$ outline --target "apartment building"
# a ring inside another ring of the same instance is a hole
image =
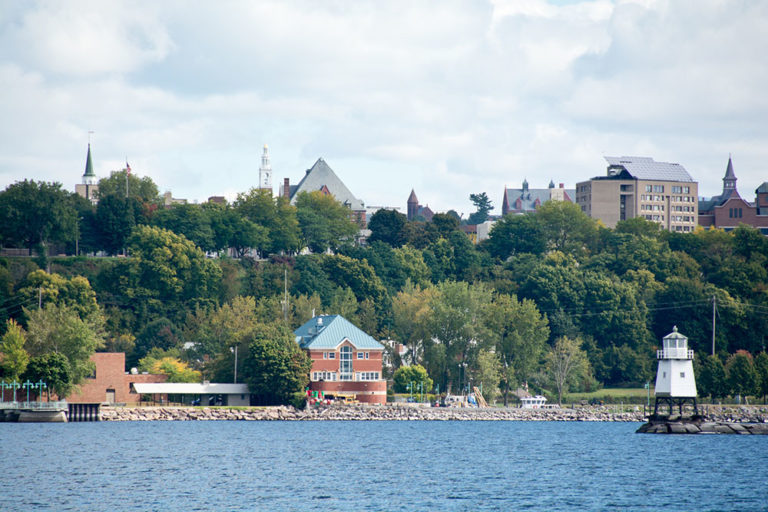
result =
[[[666,230],[681,232],[691,232],[696,228],[698,217],[698,185],[682,165],[677,163],[657,162],[648,157],[604,157],[608,164],[606,176],[599,176],[576,184],[576,202],[590,217],[601,220],[606,226],[613,228],[619,221],[639,217],[658,223]]]

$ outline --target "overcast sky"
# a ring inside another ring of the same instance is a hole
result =
[[[72,191],[83,173],[90,130],[95,173],[102,178],[128,161],[136,174],[150,176],[162,192],[171,190],[174,197],[203,201],[212,195],[234,196],[256,185],[262,147],[269,144],[275,187],[287,176],[295,184],[320,156],[366,205],[404,206],[411,189],[436,211],[472,212],[469,193],[486,191],[499,213],[504,186],[518,187],[525,178],[532,188],[545,188],[551,180],[572,189],[577,182],[606,173],[605,156],[637,155],[682,164],[699,183],[700,196],[719,194],[728,157],[731,152],[741,194],[749,201],[768,174],[768,2],[760,0],[580,1],[511,0],[450,2],[386,1],[92,1],[42,2],[0,0],[0,188],[25,178],[59,182]]]

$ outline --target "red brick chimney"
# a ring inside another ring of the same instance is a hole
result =
[[[290,200],[290,185],[289,178],[284,178],[283,193],[284,197],[285,197]]]

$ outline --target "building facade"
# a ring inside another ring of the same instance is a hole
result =
[[[573,202],[575,190],[564,189],[564,183],[560,183],[558,189],[552,180],[547,189],[530,189],[527,180],[524,180],[521,189],[514,189],[505,187],[502,202],[502,216],[506,215],[510,213],[519,214],[535,211],[544,202],[552,200]]]
[[[620,221],[640,217],[660,224],[664,230],[682,232],[692,232],[698,223],[698,184],[680,164],[655,161],[647,157],[604,157],[608,163],[607,174],[576,184],[576,202],[586,214],[612,228]]]
[[[140,395],[133,390],[133,385],[139,383],[161,383],[167,380],[167,375],[129,373],[125,371],[125,353],[103,353],[93,353],[90,359],[95,363],[95,370],[91,377],[87,378],[79,387],[79,391],[71,393],[66,399],[68,403],[116,403],[135,404],[140,401]]]
[[[310,373],[310,390],[320,392],[326,396],[343,397],[353,397],[360,402],[382,404],[386,403],[386,381],[383,377],[382,370],[384,347],[372,337],[339,315],[321,315],[311,319],[295,331],[296,340],[300,347],[306,350],[312,362]]]
[[[714,227],[729,231],[741,224],[749,225],[760,230],[764,235],[768,235],[768,182],[762,183],[755,191],[755,203],[750,203],[741,197],[737,189],[737,179],[733,167],[732,160],[730,156],[723,180],[723,190],[721,194],[708,199],[699,200],[698,224],[704,227]]]

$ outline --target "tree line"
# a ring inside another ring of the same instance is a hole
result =
[[[96,207],[62,190],[57,184],[19,182],[0,193],[0,243],[39,249],[37,260],[3,260],[0,266],[0,319],[14,320],[14,327],[4,321],[4,336],[32,338],[38,323],[65,324],[76,315],[91,332],[88,350],[125,350],[129,365],[148,369],[164,367],[179,377],[231,381],[234,376],[234,346],[239,349],[238,374],[247,378],[260,357],[270,353],[285,376],[308,365],[292,347],[291,331],[317,313],[341,314],[376,338],[399,341],[409,349],[403,362],[393,353],[394,364],[422,365],[438,390],[455,391],[482,384],[483,393],[507,401],[514,390],[524,385],[561,392],[643,384],[653,378],[655,349],[675,325],[686,335],[703,366],[712,350],[712,312],[716,314],[715,352],[725,371],[745,354],[758,376],[751,390],[719,386],[717,393],[766,394],[762,367],[768,307],[768,240],[758,231],[745,225],[731,231],[697,229],[694,233],[672,233],[642,219],[623,220],[614,229],[606,228],[569,202],[547,202],[532,214],[506,216],[494,224],[489,239],[475,246],[461,230],[458,216],[438,213],[430,222],[411,222],[397,211],[381,210],[369,218],[367,244],[357,243],[357,227],[344,206],[320,193],[301,195],[294,206],[257,188],[238,195],[234,203],[162,206],[151,180],[117,173],[99,183],[100,198]],[[126,254],[127,258],[94,259],[78,257],[47,260],[42,248],[63,243],[67,252],[93,253]],[[64,348],[27,341],[30,358],[64,352]],[[473,194],[477,219],[486,217],[490,204],[485,195]],[[264,401],[278,400],[262,382]],[[34,229],[23,229],[24,219],[38,218]],[[269,350],[266,340],[283,340]]]

